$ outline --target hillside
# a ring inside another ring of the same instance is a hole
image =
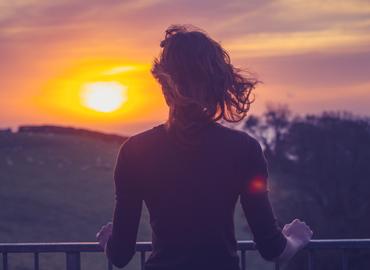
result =
[[[97,230],[111,218],[114,200],[112,172],[119,145],[124,141],[125,137],[109,134],[67,128],[21,127],[18,132],[6,132],[0,133],[0,203],[1,207],[0,216],[0,242],[41,242],[94,241]],[[41,254],[40,263],[43,269],[64,269],[65,260],[63,254]],[[106,265],[103,254],[83,254],[82,259],[83,269],[103,269]],[[14,269],[28,269],[32,263],[32,255],[21,255],[9,255],[10,266]],[[137,241],[151,241],[151,236],[148,213],[144,207]],[[236,230],[238,239],[250,239],[245,231],[245,220],[238,205],[236,213]],[[138,255],[126,269],[139,269]],[[255,256],[251,257],[248,265],[259,264],[261,260]]]

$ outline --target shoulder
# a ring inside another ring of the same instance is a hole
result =
[[[159,124],[148,129],[135,133],[129,137],[132,144],[144,144],[149,143],[156,140],[158,137],[162,135],[163,127],[164,129],[163,124]]]
[[[149,148],[147,146],[150,144],[155,144],[157,140],[154,138],[158,135],[160,124],[151,128],[134,134],[128,137],[123,141],[119,147],[116,162],[120,166],[115,167],[119,169],[121,165],[125,164],[129,164],[128,166],[133,168],[140,163],[142,151]]]
[[[221,125],[220,125],[223,133],[232,140],[236,143],[237,143],[239,147],[245,150],[247,148],[249,149],[258,147],[260,145],[257,139],[251,135],[248,131],[244,130],[236,129],[229,127]]]
[[[142,148],[144,148],[151,144],[154,144],[158,142],[158,139],[162,134],[163,123],[152,127],[148,129],[135,133],[131,135],[121,144],[120,151],[124,149],[132,154],[138,151]]]

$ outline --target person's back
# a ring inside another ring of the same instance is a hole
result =
[[[207,269],[238,269],[238,257],[236,251],[236,242],[234,234],[234,208],[243,187],[243,182],[240,165],[240,161],[250,140],[246,134],[222,126],[216,123],[211,123],[197,136],[202,137],[198,146],[184,148],[176,142],[166,130],[163,124],[143,133],[130,137],[132,153],[137,159],[134,167],[137,172],[137,187],[150,213],[150,221],[153,231],[153,252],[146,263],[146,269],[203,269]],[[243,159],[245,169],[248,169],[248,161]],[[258,153],[247,153],[252,157]]]
[[[222,126],[216,121],[222,118],[230,122],[242,121],[248,111],[251,103],[250,94],[257,81],[240,75],[237,70],[230,64],[228,55],[218,44],[199,31],[189,31],[185,28],[176,26],[166,30],[166,38],[160,45],[165,48],[160,59],[154,62],[153,74],[161,84],[166,101],[170,108],[169,117],[167,122],[129,137],[122,145],[118,155],[114,173],[116,192],[116,203],[112,225],[105,226],[98,234],[98,238],[112,263],[119,267],[125,266],[130,260],[135,252],[135,245],[141,211],[144,201],[149,211],[152,230],[153,251],[145,264],[146,270],[174,270],[191,269],[236,270],[240,268],[234,231],[234,208],[239,198],[252,232],[256,246],[262,256],[267,260],[288,259],[307,242],[311,233],[306,225],[296,221],[285,226],[283,232],[277,225],[268,197],[268,173],[267,164],[259,143],[246,133]]]

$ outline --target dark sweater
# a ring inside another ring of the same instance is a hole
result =
[[[234,208],[239,198],[258,250],[265,259],[272,260],[282,253],[286,244],[286,239],[277,223],[268,198],[267,179],[268,175],[267,164],[260,146],[255,139],[244,132],[225,127],[217,123],[210,123],[194,139],[197,143],[192,146],[185,146],[166,130],[164,123],[130,137],[122,144],[117,159],[114,174],[116,198],[113,220],[113,232],[108,242],[106,252],[111,262],[118,267],[126,266],[135,253],[135,245],[143,201],[149,210],[152,232],[152,252],[145,264],[146,270],[196,270],[200,269],[225,270],[240,270],[234,228]]]

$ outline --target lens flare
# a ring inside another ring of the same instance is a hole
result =
[[[263,177],[257,176],[250,180],[249,184],[248,182],[248,187],[247,189],[249,193],[258,193],[267,191],[267,183],[265,178]]]

